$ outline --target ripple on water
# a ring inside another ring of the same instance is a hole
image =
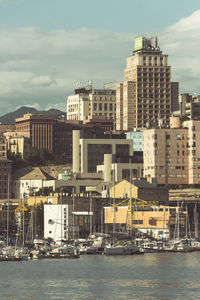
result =
[[[100,299],[104,300],[139,299],[145,300],[158,299],[164,300],[173,299],[200,299],[200,269],[198,265],[200,257],[200,253],[192,253],[187,255],[167,254],[150,254],[142,256],[118,257],[92,256],[84,256],[75,261],[68,260],[56,261],[50,261],[25,262],[18,264],[14,262],[11,264],[1,264],[0,273],[0,292],[1,290],[0,300],[47,300],[61,300],[68,299],[73,300],[82,299],[93,300]]]

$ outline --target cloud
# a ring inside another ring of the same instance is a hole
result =
[[[40,103],[41,108],[49,107],[50,102],[55,108],[58,102],[60,107],[63,102],[63,109],[66,110],[66,97],[70,94],[74,93],[78,81],[91,79],[96,87],[102,87],[104,82],[118,80],[122,80],[126,57],[130,55],[133,47],[133,35],[126,33],[116,33],[86,29],[82,28],[78,30],[42,30],[39,28],[0,28],[0,102],[4,103],[3,107],[0,103],[1,114],[16,109],[16,105],[26,105],[26,103]],[[5,105],[5,98],[7,104]]]
[[[172,76],[174,80],[179,81],[180,88],[180,92],[189,92],[193,94],[195,92],[200,93],[200,86],[199,82],[200,74],[200,16],[200,9],[191,15],[186,18],[181,19],[180,21],[166,29],[160,34],[159,39],[161,46],[165,53],[169,53],[169,62],[172,67]]]
[[[56,81],[51,78],[52,77],[45,75],[47,76],[42,76],[34,77],[29,80],[27,80],[23,83],[24,87],[48,87],[52,85],[52,84],[56,84]]]
[[[0,29],[0,107],[1,115],[14,110],[19,106],[33,103],[41,109],[56,107],[66,110],[66,99],[68,95],[73,94],[78,82],[82,80],[92,80],[95,87],[101,88],[104,82],[117,81],[122,81],[124,70],[126,66],[126,58],[132,55],[134,44],[134,34],[126,33],[116,33],[100,30],[91,30],[84,28],[73,30],[43,30],[35,27],[15,28],[4,27]],[[196,11],[191,15],[179,21],[158,34],[159,40],[159,44],[164,53],[169,54],[169,63],[172,67],[172,80],[180,82],[180,92],[199,93],[200,61],[200,11]]]

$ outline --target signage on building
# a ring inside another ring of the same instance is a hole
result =
[[[83,80],[85,81],[81,81],[77,82],[77,88],[84,88],[88,87],[92,88],[92,80]]]
[[[143,48],[143,37],[142,36],[135,39],[135,50],[138,50]]]

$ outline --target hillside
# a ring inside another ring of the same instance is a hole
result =
[[[0,117],[0,123],[3,124],[15,124],[15,119],[18,118],[23,117],[24,114],[28,113],[37,114],[41,114],[49,116],[55,116],[57,117],[65,115],[66,113],[62,111],[55,109],[50,109],[46,111],[39,111],[34,108],[30,107],[23,106],[15,111],[4,115]]]

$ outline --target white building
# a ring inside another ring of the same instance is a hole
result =
[[[45,204],[44,207],[44,239],[51,238],[55,241],[68,240],[73,237],[72,236],[72,205],[62,204],[53,205],[49,204]]]
[[[20,198],[22,199],[25,193],[28,197],[31,194],[33,194],[41,189],[41,190],[45,187],[52,187],[53,190],[55,190],[55,178],[44,172],[38,167],[36,167],[29,169],[29,168],[15,173],[13,177],[12,187],[13,197],[16,198]]]
[[[98,119],[104,119],[115,120],[116,102],[116,91],[109,89],[88,89],[82,88],[84,89],[75,90],[75,95],[69,96],[67,100],[67,120],[77,120]]]

